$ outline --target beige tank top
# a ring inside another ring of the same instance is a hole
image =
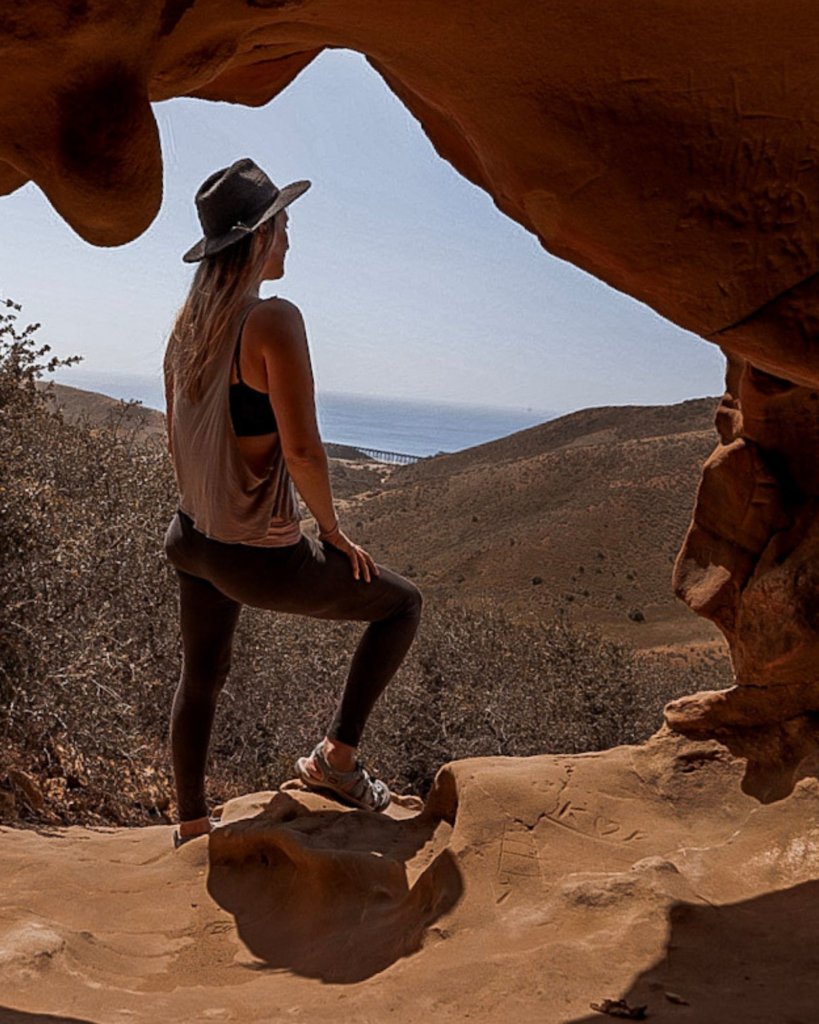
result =
[[[302,536],[299,524],[301,517],[297,494],[284,460],[279,438],[276,433],[267,473],[260,477],[249,466],[242,455],[230,416],[229,393],[231,366],[236,342],[254,302],[245,312],[233,344],[226,345],[206,370],[202,398],[196,403],[190,402],[178,387],[174,386],[172,424],[172,456],[179,494],[179,506],[193,521],[196,528],[210,538],[224,542],[268,547],[295,544]]]

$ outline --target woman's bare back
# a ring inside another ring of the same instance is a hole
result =
[[[248,322],[253,314],[252,310],[244,320],[240,334],[236,341],[240,346],[240,361],[241,380],[249,386],[261,392],[268,392],[266,371],[262,356],[257,345],[253,345],[254,339],[246,329]],[[267,434],[244,436],[237,436],[238,447],[245,461],[256,475],[263,475],[270,463],[278,434],[278,430]],[[239,383],[235,359],[231,363],[230,384]]]
[[[259,301],[245,318],[241,333],[240,366],[242,380],[252,388],[268,393],[279,430],[268,434],[236,438],[244,459],[255,473],[263,475],[277,442],[281,442],[285,458],[317,450],[322,446],[316,421],[312,371],[301,315],[296,306],[286,300],[275,297]],[[236,383],[240,380],[232,362],[230,382]]]

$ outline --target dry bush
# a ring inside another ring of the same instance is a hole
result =
[[[167,779],[155,781],[160,736],[142,726],[157,716],[156,706],[167,698],[168,681],[177,670],[178,652],[172,624],[176,608],[162,549],[162,515],[174,500],[173,480],[165,455],[154,445],[141,445],[115,424],[100,430],[87,423],[69,424],[47,402],[48,389],[40,391],[33,383],[45,372],[78,359],[40,361],[49,346],[35,347],[36,324],[16,331],[16,306],[9,302],[0,318],[0,464],[3,476],[0,509],[4,542],[0,558],[0,600],[5,613],[0,642],[0,727],[6,748],[3,755],[38,777],[55,815],[62,820],[132,820],[140,812],[140,799],[153,806],[167,790]]]
[[[36,323],[18,333],[14,324],[20,307],[8,302],[0,320],[0,509],[4,542],[0,554],[0,600],[4,609],[0,645],[0,815],[23,822],[147,823],[175,816],[167,736],[169,712],[180,666],[176,577],[163,552],[164,532],[177,504],[171,463],[163,446],[138,442],[127,424],[66,423],[33,382],[43,374],[77,359],[41,361],[49,346],[35,347]],[[500,611],[468,611],[456,604],[426,601],[419,633],[404,664],[375,707],[362,744],[362,756],[398,791],[426,792],[439,765],[454,758],[597,750],[646,738],[660,725],[662,704],[676,695],[708,686],[669,662],[638,660],[622,647],[559,622],[527,627],[512,624]],[[246,791],[275,787],[294,774],[292,761],[318,741],[329,722],[363,624],[320,620],[244,608],[237,631],[232,672],[218,703],[209,770],[209,797],[215,802]],[[37,780],[32,793],[20,769]]]
[[[453,759],[495,755],[516,756],[590,751],[645,740],[662,724],[662,705],[687,692],[730,684],[729,678],[716,681],[713,666],[682,666],[669,658],[640,656],[592,632],[570,627],[564,619],[531,627],[515,623],[500,611],[471,611],[455,603],[425,601],[419,632],[401,668],[375,705],[362,742],[362,756],[395,790],[425,795],[439,766]],[[211,780],[220,779],[219,799],[256,789],[272,789],[294,774],[293,762],[322,736],[335,708],[355,646],[365,626],[361,623],[317,620],[244,608],[237,631],[232,670],[219,702],[211,751]]]

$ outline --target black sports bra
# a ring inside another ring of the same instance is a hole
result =
[[[254,388],[241,380],[240,359],[241,336],[244,323],[243,319],[234,359],[239,381],[229,385],[229,399],[231,419],[236,436],[257,436],[278,431],[277,422],[267,393]]]

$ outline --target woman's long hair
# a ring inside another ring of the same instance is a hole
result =
[[[275,236],[277,214],[258,229],[220,251],[204,258],[199,262],[187,295],[177,314],[167,342],[164,363],[166,386],[172,374],[176,389],[182,392],[194,403],[202,397],[205,372],[220,352],[226,337],[231,337],[238,313],[246,303],[248,292],[257,286]]]

